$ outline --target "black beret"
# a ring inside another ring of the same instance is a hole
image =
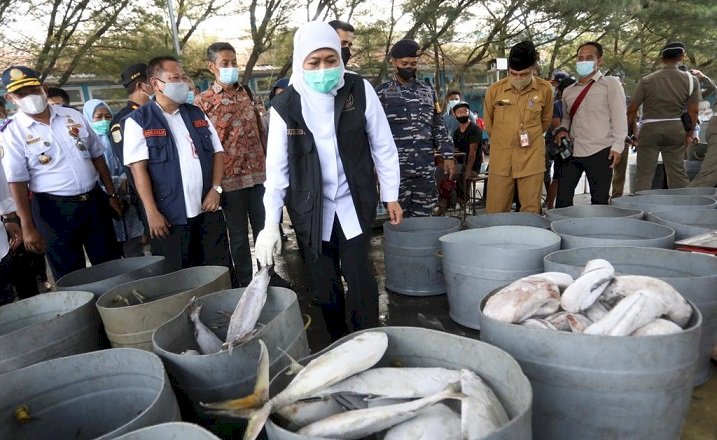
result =
[[[124,70],[121,74],[121,78],[123,86],[126,87],[130,85],[133,81],[138,80],[147,80],[147,65],[142,63],[131,65]]]
[[[524,41],[519,43],[518,43],[511,48],[508,59],[508,67],[513,70],[520,71],[524,70],[536,64],[537,60],[537,52],[534,45],[531,41]]]
[[[670,42],[666,44],[661,53],[664,56],[672,57],[676,57],[681,54],[686,52],[686,45],[682,42],[676,41],[674,42]]]
[[[394,44],[390,52],[391,57],[395,59],[410,57],[420,57],[420,46],[416,41],[407,39],[403,39]]]

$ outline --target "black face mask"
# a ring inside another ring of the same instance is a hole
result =
[[[408,81],[415,77],[417,69],[415,68],[397,68],[397,76],[406,81]]]
[[[346,66],[350,59],[352,55],[349,47],[342,47],[341,50],[341,57],[345,66]]]
[[[463,124],[468,122],[469,120],[469,116],[462,116],[458,117],[457,115],[456,119],[457,119],[459,123]]]

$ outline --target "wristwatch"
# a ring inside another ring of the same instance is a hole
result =
[[[20,224],[20,222],[19,217],[18,217],[15,215],[11,216],[3,216],[2,218],[2,222],[3,224],[12,223]]]
[[[217,185],[212,187],[218,194],[222,194],[223,192],[223,188],[219,185]]]

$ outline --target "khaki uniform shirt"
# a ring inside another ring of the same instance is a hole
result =
[[[487,90],[484,105],[484,116],[485,126],[490,138],[490,173],[508,177],[519,178],[545,172],[545,148],[544,133],[550,125],[553,114],[553,93],[550,85],[547,81],[534,77],[530,85],[521,91],[516,91],[512,86],[508,77],[491,85]],[[521,147],[519,135],[522,128],[527,133],[530,143],[529,147]]]
[[[689,73],[678,70],[675,65],[665,65],[662,69],[640,79],[631,97],[631,104],[643,107],[643,120],[679,120],[682,113],[686,111],[686,104],[701,101],[701,95],[699,81]],[[689,81],[693,81],[692,94],[689,93]]]

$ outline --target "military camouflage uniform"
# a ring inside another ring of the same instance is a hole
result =
[[[437,202],[437,192],[434,174],[434,150],[440,151],[445,158],[453,158],[453,143],[447,132],[441,115],[436,105],[436,94],[430,85],[422,81],[413,80],[403,85],[398,80],[393,79],[378,86],[377,93],[387,116],[398,151],[401,176],[399,191],[399,202],[404,211],[404,217],[419,216],[429,216]]]

